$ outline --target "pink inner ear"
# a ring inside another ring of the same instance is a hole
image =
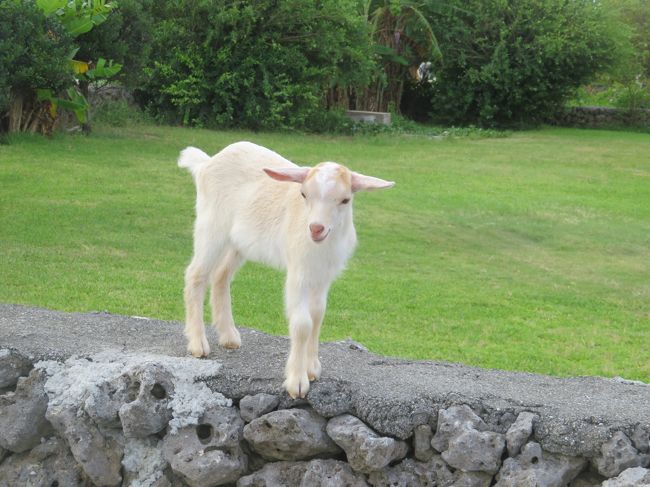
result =
[[[293,167],[289,168],[283,168],[277,169],[263,168],[264,172],[270,177],[276,180],[281,181],[285,181],[301,183],[304,181],[310,169],[311,168],[305,167],[298,167],[294,168]]]

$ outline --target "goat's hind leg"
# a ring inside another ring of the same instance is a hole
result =
[[[186,311],[185,330],[185,335],[188,341],[187,349],[193,356],[198,357],[208,356],[210,349],[205,332],[203,313],[203,304],[208,280],[221,253],[224,245],[220,242],[214,242],[212,236],[202,226],[197,224],[194,237],[194,254],[191,262],[187,268],[185,274],[184,298]]]
[[[230,248],[225,252],[224,256],[212,277],[211,303],[213,324],[218,332],[219,338],[219,345],[231,349],[239,348],[241,344],[240,334],[236,328],[233,318],[231,304],[230,283],[236,271],[240,267],[244,260],[238,252],[234,248]]]

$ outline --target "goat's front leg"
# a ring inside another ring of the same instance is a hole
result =
[[[313,326],[309,308],[309,295],[300,285],[299,280],[289,273],[287,278],[286,297],[287,315],[289,320],[290,350],[285,370],[285,378],[284,387],[292,398],[305,397],[309,389],[309,380],[307,372],[308,367],[307,354],[307,347]]]
[[[326,307],[328,289],[323,290],[312,291],[310,302],[310,313],[313,325],[307,346],[307,373],[310,381],[319,379],[321,374],[321,365],[318,354],[319,352],[319,339],[320,331]]]

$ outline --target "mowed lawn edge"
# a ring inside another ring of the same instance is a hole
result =
[[[99,127],[92,136],[12,137],[10,145],[0,145],[0,301],[71,311],[107,310],[114,313],[183,320],[183,271],[191,256],[195,192],[190,175],[176,166],[178,151],[191,144],[213,154],[231,142],[247,139],[268,147],[301,165],[333,159],[359,171],[398,182],[395,189],[356,196],[354,206],[359,245],[344,275],[333,285],[322,334],[323,341],[352,337],[378,353],[409,358],[455,361],[472,365],[550,374],[620,376],[650,383],[650,135],[604,130],[547,129],[514,133],[504,138],[451,138],[443,140],[409,136],[336,137],[206,130],[136,125],[125,129]],[[276,334],[287,334],[282,304],[283,273],[250,262],[236,275],[232,290],[236,324]]]

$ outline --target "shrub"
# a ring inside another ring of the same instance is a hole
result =
[[[524,125],[543,121],[561,107],[574,90],[615,60],[617,43],[614,21],[600,3],[589,0],[521,0],[517,2],[507,2],[499,0],[453,0],[447,7],[431,13],[444,61],[436,74],[437,81],[431,85],[431,107],[435,119],[447,123],[477,123],[483,126]]]
[[[362,84],[367,81],[372,63],[366,23],[356,12],[356,3],[351,0],[255,0],[251,2],[229,2],[225,0],[181,0],[177,2],[160,2],[152,12],[155,27],[152,36],[152,61],[135,93],[136,99],[159,119],[170,122],[206,126],[246,127],[255,129],[291,127],[309,129],[320,122],[316,112],[323,110],[325,91],[336,84]]]

